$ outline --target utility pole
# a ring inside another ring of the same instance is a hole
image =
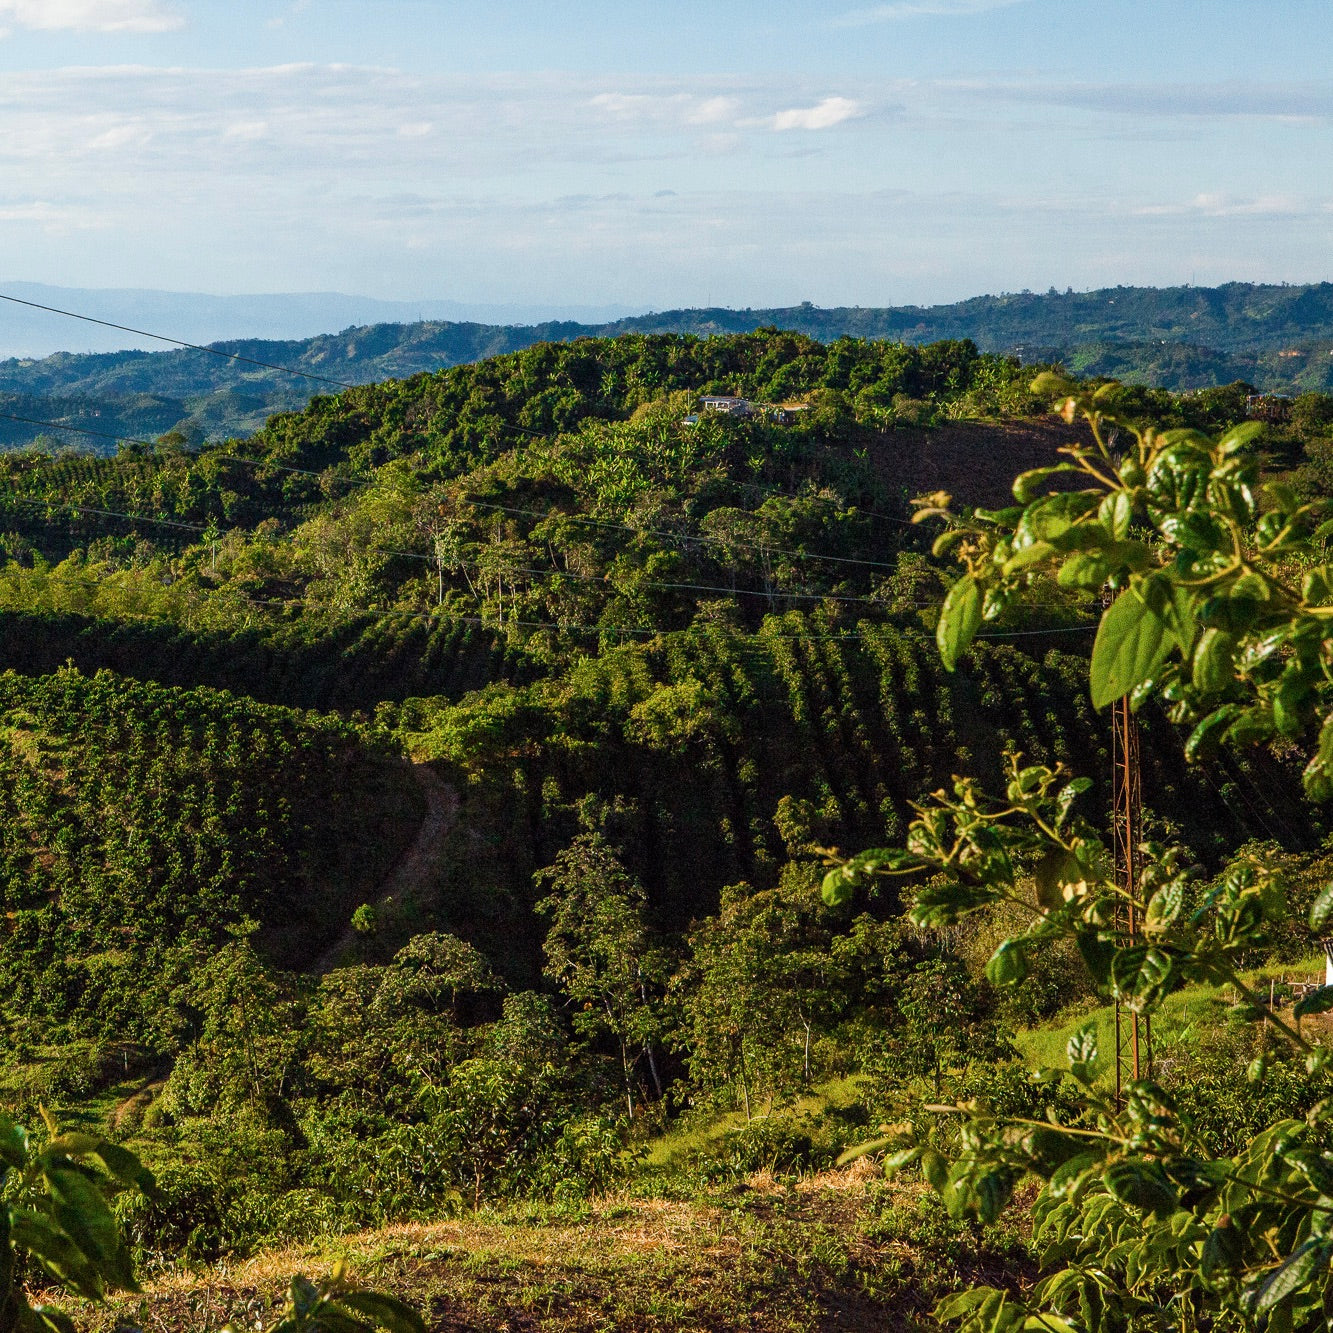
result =
[[[1135,904],[1140,865],[1139,846],[1142,839],[1142,803],[1138,723],[1126,695],[1113,704],[1113,806],[1112,829],[1115,881],[1126,897],[1117,914],[1118,925],[1126,929],[1131,945],[1137,942],[1139,924]],[[1117,995],[1114,1012],[1115,1040],[1115,1083],[1117,1106],[1122,1102],[1122,1091],[1126,1080],[1136,1082],[1151,1069],[1151,1035],[1149,1018],[1134,1011],[1126,1013]]]

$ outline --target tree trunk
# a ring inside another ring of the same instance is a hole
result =
[[[743,1101],[747,1124],[752,1121],[744,1054],[743,1041],[740,1047],[740,1078]]]
[[[634,1105],[632,1091],[631,1065],[628,1059],[628,1053],[627,1046],[621,1041],[622,1064],[626,1085],[627,1104],[629,1117],[632,1123],[634,1115]]]
[[[644,1044],[644,1049],[657,1097],[660,1102],[663,1096],[663,1089],[656,1063],[651,1040],[647,1039]],[[643,979],[642,970],[639,968],[638,975],[641,1000],[646,1011],[649,1007],[646,992],[646,985]]]
[[[659,1101],[663,1098],[664,1093],[651,1042],[646,1042],[644,1048],[657,1097]]]

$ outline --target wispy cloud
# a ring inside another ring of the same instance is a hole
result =
[[[1129,210],[1134,217],[1178,217],[1192,214],[1212,218],[1237,218],[1242,217],[1271,218],[1313,216],[1329,212],[1328,200],[1290,195],[1266,195],[1245,198],[1218,192],[1203,192],[1187,201],[1145,204]]]
[[[184,24],[183,15],[155,0],[0,0],[0,21],[26,29],[40,31],[79,31],[156,33],[180,29]]]
[[[891,0],[891,2],[853,10],[839,17],[836,21],[839,26],[855,26],[923,17],[954,17],[974,15],[1026,2],[1026,0]]]
[[[1211,83],[1073,83],[1053,81],[960,80],[942,85],[970,97],[1066,107],[1071,109],[1144,117],[1251,117],[1293,121],[1325,119],[1333,115],[1333,82],[1302,82],[1222,81]]]
[[[597,111],[613,118],[626,121],[633,120],[683,125],[715,125],[733,122],[741,108],[741,101],[734,96],[687,93],[636,93],[604,92],[589,98],[589,105]]]
[[[786,109],[778,112],[771,118],[771,127],[777,131],[805,130],[814,131],[827,129],[864,114],[864,107],[857,101],[839,96],[830,96],[811,107]]]
[[[1173,86],[1053,83],[1028,75],[899,80],[800,74],[651,76],[563,72],[451,75],[337,64],[217,70],[128,65],[11,71],[0,82],[0,216],[6,255],[22,255],[27,274],[92,285],[330,287],[408,292],[444,288],[469,299],[604,299],[778,303],[788,297],[878,304],[1007,287],[1175,280],[1194,271],[1219,277],[1298,277],[1326,270],[1330,202],[1308,164],[1327,155],[1328,119],[1279,133],[1266,118],[1333,106],[1332,84]],[[1070,125],[1090,165],[1072,148],[1068,172],[1052,175],[1044,145]],[[94,224],[105,245],[86,247],[82,231]]]

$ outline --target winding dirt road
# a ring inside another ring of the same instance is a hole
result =
[[[456,821],[459,803],[456,791],[425,764],[411,764],[412,772],[425,802],[425,813],[415,837],[381,885],[373,905],[378,907],[391,899],[398,901],[427,891],[439,873],[443,846]],[[322,973],[332,970],[341,954],[350,949],[357,939],[356,931],[349,922],[340,935],[314,962],[311,970]]]

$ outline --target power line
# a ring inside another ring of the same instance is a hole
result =
[[[556,518],[583,525],[628,532],[640,536],[657,536],[676,542],[736,546],[775,555],[801,559],[816,559],[836,563],[882,569],[896,572],[897,566],[886,562],[787,550],[738,539],[732,540],[701,534],[678,533],[650,528],[639,528],[604,520],[591,519],[555,511],[537,511],[466,498],[457,503],[519,516],[535,517],[539,519]]]
[[[780,589],[768,591],[645,579],[639,581],[639,586],[676,590],[717,593],[728,596],[746,596],[773,599],[824,601],[885,607],[885,603],[872,598],[818,593],[801,593]],[[69,510],[80,513],[201,532],[209,531],[207,526],[73,504],[69,501],[15,496],[10,498],[17,503],[44,507],[50,510]],[[516,568],[507,572],[535,577],[558,577],[605,585],[610,591],[624,592],[603,577],[577,574],[554,567],[548,570]],[[426,553],[376,546],[362,548],[370,552],[435,563],[436,557]],[[938,602],[912,602],[914,608],[927,608],[938,606]]]
[[[0,300],[93,324],[126,332],[223,358],[272,370],[345,389],[361,387],[355,384],[224,351],[217,347],[198,344],[35,302],[0,292]]]
[[[804,594],[780,590],[768,592],[709,585],[685,584],[643,579],[641,586],[717,593],[727,596],[754,596],[773,599],[824,601],[864,604],[887,610],[891,608],[873,599],[819,594]],[[69,502],[23,497],[9,497],[16,503],[52,509],[65,509],[84,514],[115,518],[201,533],[209,530],[201,525],[73,504]],[[1045,629],[983,632],[976,635],[977,639],[999,639],[1067,633],[1084,633],[1096,628],[1095,621],[1084,625],[1053,627]],[[562,577],[600,584],[615,592],[625,591],[595,576],[579,575],[557,569],[537,570],[518,568],[509,572],[536,577]],[[373,553],[398,556],[433,563],[436,557],[418,552],[405,551],[397,548],[367,547]],[[360,612],[368,615],[389,614],[434,615],[427,612],[379,612],[361,607]],[[909,605],[919,609],[929,609],[940,605],[934,602],[914,602]],[[293,604],[319,606],[295,598]],[[561,628],[557,625],[543,624],[541,628]],[[286,605],[290,603],[269,602],[265,605]]]
[[[127,519],[137,522],[171,527],[202,533],[209,529],[205,526],[178,521],[156,518],[97,508],[76,505],[64,500],[56,501],[46,499],[17,496],[9,497],[14,503],[50,508],[67,509],[86,514]]]
[[[874,598],[818,593],[801,593],[779,589],[768,591],[711,585],[703,585],[644,579],[638,585],[663,589],[718,593],[723,595],[860,604],[892,610],[891,606]],[[208,526],[74,504],[64,500],[11,496],[11,502],[54,510],[69,510],[80,513],[203,533],[209,530]],[[976,638],[989,639],[1065,633],[1083,633],[1096,628],[1096,621],[1084,625],[1055,627],[1037,630],[997,631],[979,633]],[[626,591],[597,576],[577,574],[557,568],[538,570],[519,567],[508,572],[535,577],[567,578],[603,585],[616,592]],[[374,546],[362,548],[373,553],[436,563],[436,557],[426,553]],[[904,603],[917,609],[937,608],[941,602],[918,602]],[[286,534],[286,539],[291,540],[293,534]]]
[[[1044,629],[1015,631],[999,631],[979,633],[973,637],[979,639],[990,639],[1020,637],[1067,633],[1086,633],[1097,629],[1100,622],[1089,622],[1083,625],[1075,626],[1052,627]],[[931,602],[931,606],[940,605]]]
[[[297,468],[279,464],[266,460],[257,460],[235,455],[224,454],[209,450],[207,454],[202,453],[196,456],[201,460],[207,456],[218,457],[230,461],[242,463],[261,468],[269,468],[314,477],[321,477],[325,474],[311,469]],[[356,484],[359,486],[366,486],[373,483],[368,480]]]
[[[867,605],[891,611],[890,605],[872,598],[824,593],[801,593],[779,589],[771,591],[644,579],[639,581],[639,586],[673,590],[716,593],[725,596],[743,596]],[[209,526],[75,504],[69,501],[11,495],[11,502],[54,510],[62,510],[202,533],[209,531]],[[554,567],[548,571],[519,567],[507,572],[542,578],[550,577],[567,578],[607,586],[611,591],[625,592],[601,577],[577,574]],[[1085,625],[1035,630],[981,632],[975,637],[989,639],[1060,633],[1081,633],[1096,628],[1095,621]],[[366,546],[367,551],[435,564],[438,558],[431,554],[377,546]],[[918,609],[929,609],[939,606],[940,602],[913,602],[906,604]],[[839,557],[819,557],[834,560]],[[293,539],[289,532],[285,539]],[[598,524],[615,527],[621,525]],[[625,529],[634,532],[639,529]]]
[[[9,413],[0,412],[0,418],[55,430],[61,430],[99,438],[109,439],[115,441],[142,445],[149,448],[154,447],[153,442],[134,438],[126,435],[117,434],[21,416]]]
[[[746,596],[776,599],[827,601],[887,607],[885,603],[871,598],[818,593],[804,594],[781,589],[771,591],[731,588],[715,585],[701,585],[644,579],[637,581],[638,586],[653,587],[661,589],[719,593],[728,596]],[[517,568],[509,572],[540,577],[552,576],[605,585],[614,591],[623,592],[604,576],[582,575],[558,569],[542,570]],[[938,602],[914,602],[909,605],[919,608],[939,606]],[[431,556],[417,556],[421,559],[432,560]]]

